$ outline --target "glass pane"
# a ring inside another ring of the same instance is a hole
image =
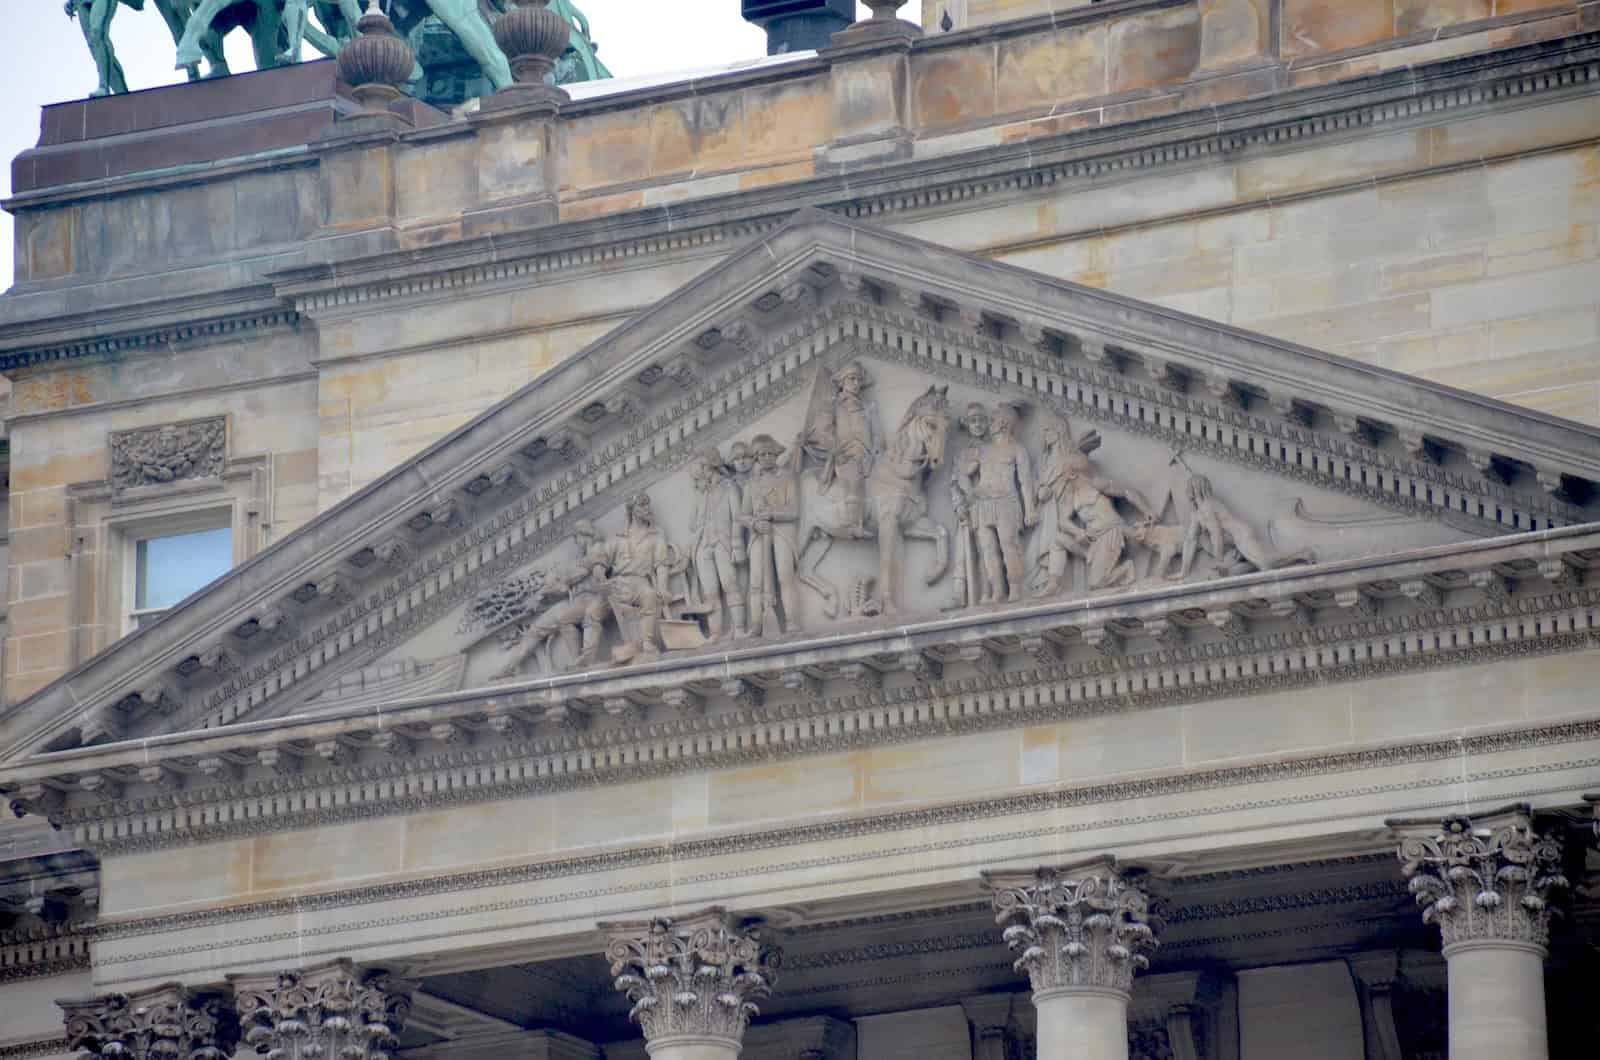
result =
[[[170,607],[221,575],[232,566],[231,528],[225,527],[142,540],[137,543],[137,567],[135,611]]]

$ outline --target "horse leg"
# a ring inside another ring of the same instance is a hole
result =
[[[202,0],[189,17],[177,47],[175,69],[183,69],[198,64],[204,56],[200,41],[203,36],[212,32],[211,23],[234,0]]]
[[[925,577],[925,584],[931,586],[941,579],[947,571],[949,563],[949,530],[925,515],[913,523],[906,524],[903,531],[905,538],[933,542],[936,550],[934,566]]]
[[[497,90],[508,88],[514,83],[507,59],[493,38],[490,28],[479,12],[477,0],[429,0],[429,5],[436,16],[451,30]]]
[[[156,0],[156,7],[166,23],[175,44],[180,40],[184,29],[184,21],[174,5],[174,0]],[[198,64],[185,67],[186,74],[189,81],[197,81],[200,77]]]
[[[252,46],[257,70],[271,69],[285,64],[279,49],[280,30],[282,25],[279,11],[273,0],[257,0],[255,21],[251,33]]]
[[[882,615],[893,618],[898,615],[898,591],[901,580],[901,532],[898,519],[892,512],[880,510],[877,519],[877,531],[879,558],[878,591]]]
[[[307,0],[286,0],[282,12],[284,47],[277,55],[277,60],[286,64],[299,62],[301,58],[301,47],[306,35],[307,23]]]
[[[813,527],[801,548],[798,565],[798,578],[801,583],[814,591],[822,598],[824,615],[829,618],[836,617],[838,610],[838,593],[831,583],[817,574],[816,569],[831,548],[833,537],[819,527]],[[824,546],[811,559],[812,547],[819,539]]]

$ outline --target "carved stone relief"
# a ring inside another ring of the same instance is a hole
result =
[[[113,489],[165,484],[184,479],[220,476],[224,471],[226,455],[226,422],[223,416],[112,433],[109,438],[110,456],[110,481]]]
[[[926,375],[845,341],[817,360],[806,399],[778,407],[718,446],[697,441],[678,470],[599,522],[574,522],[570,549],[477,595],[466,608],[457,631],[478,659],[503,653],[481,676],[508,679],[649,660],[661,654],[824,630],[836,624],[1086,596],[1242,574],[1342,556],[1382,539],[1387,551],[1417,535],[1427,545],[1467,536],[1408,517],[1398,520],[1336,495],[1304,501],[1274,493],[1281,480],[1240,475],[1211,458],[1130,433],[1106,437],[1050,405],[1027,405],[993,384],[932,382]],[[461,651],[460,641],[428,648]]]

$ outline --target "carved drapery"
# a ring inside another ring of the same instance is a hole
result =
[[[1090,987],[1130,992],[1135,973],[1148,967],[1150,953],[1156,948],[1159,920],[1145,891],[1107,859],[1058,870],[1044,866],[1029,874],[984,873],[985,883],[992,889],[997,922],[1004,927],[1004,940],[1017,956],[1013,967],[1027,973],[1035,994],[1064,988]]]
[[[245,1043],[277,1060],[388,1060],[395,1054],[399,1035],[410,1012],[414,984],[392,977],[384,971],[362,968],[345,959],[310,969],[264,975],[230,977]]]
[[[634,1002],[629,1017],[640,1025],[647,1040],[653,1043],[679,1036],[724,1039],[737,1048],[759,1001],[770,995],[778,960],[777,951],[763,945],[755,932],[738,930],[724,911],[715,908],[688,918],[600,924],[609,939],[606,952],[617,989]]]
[[[1422,910],[1425,922],[1439,925],[1446,949],[1464,943],[1497,940],[1548,946],[1551,900],[1570,886],[1562,871],[1562,846],[1558,837],[1536,831],[1526,807],[1517,807],[1475,820],[1463,816],[1447,817],[1432,834],[1404,834],[1398,853],[1411,890]]]
[[[212,992],[192,991],[173,983],[135,994],[113,994],[87,1000],[59,1002],[64,1014],[68,1048],[83,1057],[141,1060],[223,1060],[232,1055],[238,1041],[238,1025],[226,996]]]

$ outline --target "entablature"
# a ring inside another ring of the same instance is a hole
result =
[[[1381,677],[1389,674],[1594,647],[1600,589],[1584,586],[1586,572],[1600,560],[1600,531],[1581,527],[1433,549],[1378,560],[1255,574],[1210,583],[807,638],[631,667],[625,672],[588,672],[425,698],[38,755],[7,770],[6,785],[16,812],[46,815],[84,845],[104,852],[415,810],[419,805],[476,801],[1049,721]]]

